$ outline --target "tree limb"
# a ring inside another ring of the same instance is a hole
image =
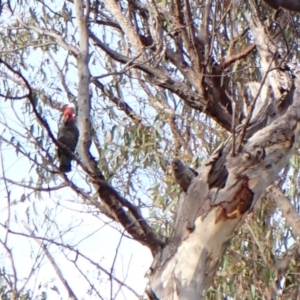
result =
[[[267,189],[267,193],[266,196],[269,197],[274,200],[278,208],[282,213],[288,224],[292,227],[296,234],[300,237],[300,217],[298,213],[290,201],[282,192],[279,188],[273,185],[272,185]]]
[[[203,95],[198,92],[193,90],[187,85],[182,82],[174,80],[168,75],[158,69],[145,64],[146,63],[137,59],[134,64],[135,68],[140,70],[149,75],[149,80],[153,84],[162,88],[167,89],[181,98],[188,105],[193,108],[197,110],[205,112],[207,115],[212,117],[215,121],[228,130],[230,130],[231,126],[231,117],[225,109],[220,105],[219,100],[211,102],[204,98]],[[89,33],[95,44],[99,47],[112,58],[122,63],[126,63],[131,59],[117,52],[110,48],[104,43],[90,30]]]
[[[300,12],[300,2],[297,0],[262,0],[270,6],[275,9],[283,8],[289,10],[289,11],[293,11]]]

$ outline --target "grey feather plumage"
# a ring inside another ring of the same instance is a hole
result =
[[[64,145],[70,149],[70,151],[74,152],[75,151],[78,140],[79,135],[79,131],[74,120],[66,119],[68,120],[63,121],[58,131],[57,140]],[[71,170],[71,164],[72,158],[69,153],[65,150],[61,148],[58,148],[57,152],[59,160],[59,170],[64,173],[72,171]]]
[[[180,186],[182,190],[186,192],[192,181],[198,175],[197,171],[196,171],[191,168],[187,166],[181,161],[179,159],[175,159],[172,161],[172,165],[174,174],[176,181]]]

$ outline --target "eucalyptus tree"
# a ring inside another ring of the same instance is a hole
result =
[[[299,19],[299,6],[297,1],[184,0],[180,1],[122,1],[106,0],[42,1],[9,1],[1,8],[1,97],[10,105],[9,112],[2,112],[2,142],[14,148],[18,155],[27,160],[35,174],[32,181],[10,179],[3,171],[3,182],[25,188],[23,202],[58,190],[69,189],[76,193],[84,205],[94,208],[108,219],[121,225],[128,236],[150,249],[153,257],[146,294],[151,299],[218,299],[228,296],[238,299],[273,298],[283,293],[285,298],[296,299],[299,284],[298,248],[296,242],[299,229],[297,209],[289,202],[298,200],[298,163],[297,153],[300,113],[300,83],[298,67]],[[62,105],[69,102],[77,107],[77,122],[80,133],[76,154],[73,158],[77,165],[73,177],[58,171],[55,149],[59,144],[54,136]],[[175,157],[196,168],[198,174],[185,192],[179,189],[172,174],[171,163]],[[72,299],[77,297],[58,270],[58,275]],[[41,243],[44,256],[57,266],[51,254]],[[39,236],[26,226],[30,236],[41,242]],[[91,284],[93,293],[101,299],[101,293]],[[68,248],[67,244],[46,240],[51,243]],[[18,127],[8,117],[8,113],[18,122]]]

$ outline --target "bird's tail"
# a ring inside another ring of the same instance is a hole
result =
[[[72,168],[71,165],[71,159],[67,156],[62,154],[59,160],[60,164],[59,165],[59,170],[64,173],[70,172]]]

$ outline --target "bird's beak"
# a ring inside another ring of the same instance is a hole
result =
[[[63,118],[63,122],[66,122],[68,120],[69,116],[68,115],[64,115]]]

